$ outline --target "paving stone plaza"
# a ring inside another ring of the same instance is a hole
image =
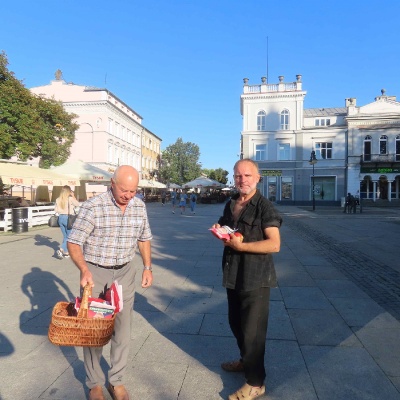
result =
[[[313,212],[310,207],[278,206],[283,218],[281,252],[275,256],[279,287],[272,290],[271,307],[265,362],[267,372],[265,400],[400,400],[400,264],[398,259],[400,238],[400,209],[365,208],[362,214],[344,214],[340,208],[318,208]],[[133,400],[208,400],[225,399],[245,382],[242,374],[228,374],[220,368],[221,362],[239,357],[235,342],[228,325],[226,296],[221,284],[221,265],[222,245],[208,230],[222,212],[223,204],[198,205],[195,215],[172,214],[171,204],[149,203],[148,211],[154,238],[152,244],[155,285],[145,291],[137,284],[127,387]],[[79,272],[70,259],[59,260],[54,256],[61,239],[60,229],[46,227],[32,228],[23,234],[0,233],[0,276],[3,286],[0,305],[0,369],[1,375],[0,400],[46,399],[51,400],[83,400],[87,398],[81,348],[56,347],[47,340],[47,330],[55,302],[73,298],[79,294]],[[138,256],[135,262],[141,272],[141,260]],[[109,360],[105,356],[104,369]]]

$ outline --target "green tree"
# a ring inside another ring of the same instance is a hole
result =
[[[228,177],[229,172],[221,168],[217,168],[219,169],[202,169],[202,174],[207,176],[209,178],[215,180],[224,184],[226,184],[228,180],[227,175]]]
[[[210,178],[217,181],[222,183],[225,184],[228,182],[228,178],[227,177],[229,173],[229,172],[221,168],[217,168],[216,170],[211,170],[209,177]]]
[[[178,138],[175,143],[167,147],[162,153],[162,157],[159,164],[159,170],[160,180],[165,183],[176,183],[180,185],[196,178],[201,175],[201,167],[199,161],[200,153],[199,146],[190,142],[183,142],[182,138]]]
[[[76,115],[67,113],[60,102],[50,99],[44,99],[32,94],[15,76],[13,72],[8,70],[8,61],[6,55],[3,51],[0,56],[0,158],[10,158],[16,155],[22,162],[30,158],[40,157],[40,166],[46,168],[63,164],[69,157],[70,149],[75,137],[75,132],[79,126],[73,122]]]

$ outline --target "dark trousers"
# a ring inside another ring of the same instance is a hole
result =
[[[244,367],[246,382],[252,386],[262,386],[266,376],[264,364],[265,345],[268,325],[269,310],[270,288],[264,287],[251,291],[238,291],[231,289],[227,289],[228,303],[228,314],[230,327],[237,341],[241,357]]]

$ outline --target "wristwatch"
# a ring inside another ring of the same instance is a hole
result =
[[[144,266],[143,269],[145,270],[152,271],[152,266]]]

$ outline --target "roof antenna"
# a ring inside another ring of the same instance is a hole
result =
[[[267,37],[267,74],[266,72],[267,83],[269,82],[268,78],[269,70],[269,50],[268,39],[268,35]]]

